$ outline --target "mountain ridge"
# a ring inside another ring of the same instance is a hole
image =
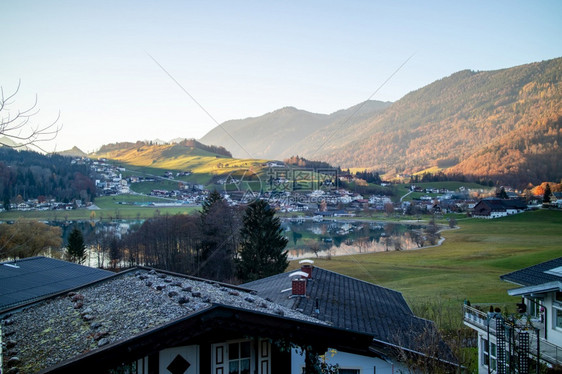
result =
[[[282,159],[296,154],[311,159],[320,159],[339,166],[374,170],[390,174],[401,173],[412,173],[445,163],[451,172],[491,178],[520,185],[528,174],[532,183],[562,177],[562,169],[552,159],[562,156],[560,146],[562,107],[562,58],[549,60],[489,71],[461,70],[409,93],[399,100],[373,112],[353,113],[352,108],[332,113],[332,122],[323,122],[316,117],[307,122],[307,115],[288,122],[289,129],[279,129],[285,112],[274,111],[261,116],[235,122],[227,121],[211,131],[201,139],[230,148],[230,144],[219,137],[210,136],[220,130],[225,130],[253,153],[272,159]],[[333,120],[334,113],[340,112],[350,114],[339,121]],[[281,141],[272,145],[272,138]]]

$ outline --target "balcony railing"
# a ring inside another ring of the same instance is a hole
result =
[[[535,323],[532,327],[525,317],[516,321],[512,325],[518,331],[528,330],[530,341],[529,351],[536,359],[537,355],[542,360],[552,364],[562,364],[562,347],[556,345],[542,338],[540,330],[544,328],[543,324]],[[490,335],[496,336],[496,331],[495,314],[486,313],[467,305],[463,305],[463,319],[466,324],[484,331],[488,331],[488,325]]]

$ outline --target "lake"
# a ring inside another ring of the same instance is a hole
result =
[[[326,220],[318,222],[300,218],[296,219],[286,219],[282,221],[282,227],[289,242],[287,246],[289,259],[299,259],[309,257],[327,257],[376,252],[413,249],[418,247],[413,238],[412,232],[421,232],[424,228],[420,225],[385,222],[338,220]]]

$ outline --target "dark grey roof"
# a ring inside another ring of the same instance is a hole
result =
[[[546,272],[558,267],[562,267],[562,257],[560,257],[555,259],[522,269],[500,276],[500,279],[524,286],[538,285],[554,281],[562,281],[562,276]]]
[[[397,346],[419,352],[424,352],[422,345],[427,341],[428,334],[437,334],[433,322],[415,316],[407,304],[401,293],[396,291],[327,270],[315,267],[312,273],[312,280],[307,282],[307,297],[289,297],[292,291],[280,292],[291,287],[291,280],[288,273],[279,274],[263,279],[244,284],[243,286],[258,291],[258,295],[269,298],[275,302],[297,310],[302,310],[303,314],[314,315],[317,299],[319,312],[317,318],[325,321],[338,328],[372,334],[375,341]],[[449,354],[448,349],[443,349]]]
[[[46,257],[32,257],[19,260],[15,262],[0,262],[0,311],[20,305],[56,293],[78,287],[111,276],[112,272]]]
[[[489,206],[492,211],[504,211],[507,209],[526,209],[527,206],[524,200],[518,199],[507,199],[487,198],[489,199],[484,199],[480,201],[477,205],[482,204]]]
[[[126,341],[149,330],[168,325],[177,320],[210,309],[215,305],[221,305],[280,318],[310,323],[319,326],[330,327],[323,322],[252,294],[251,290],[164,271],[143,269],[125,271],[68,293],[64,292],[28,306],[12,313],[2,327],[3,341],[11,340],[17,343],[14,348],[23,368],[27,367],[26,372],[36,372],[75,358],[85,352],[92,352],[106,345]]]

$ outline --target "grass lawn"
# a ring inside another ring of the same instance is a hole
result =
[[[562,211],[540,210],[494,220],[479,220],[473,219],[459,221],[460,229],[443,231],[442,235],[447,239],[441,246],[410,251],[377,253],[337,257],[330,259],[314,259],[317,266],[351,276],[402,292],[414,310],[427,303],[440,304],[460,315],[460,307],[464,299],[469,299],[473,305],[491,303],[496,304],[506,304],[512,312],[519,298],[509,297],[506,291],[517,286],[499,280],[500,275],[545,261],[562,255]],[[298,267],[298,260],[290,264],[291,269]]]

